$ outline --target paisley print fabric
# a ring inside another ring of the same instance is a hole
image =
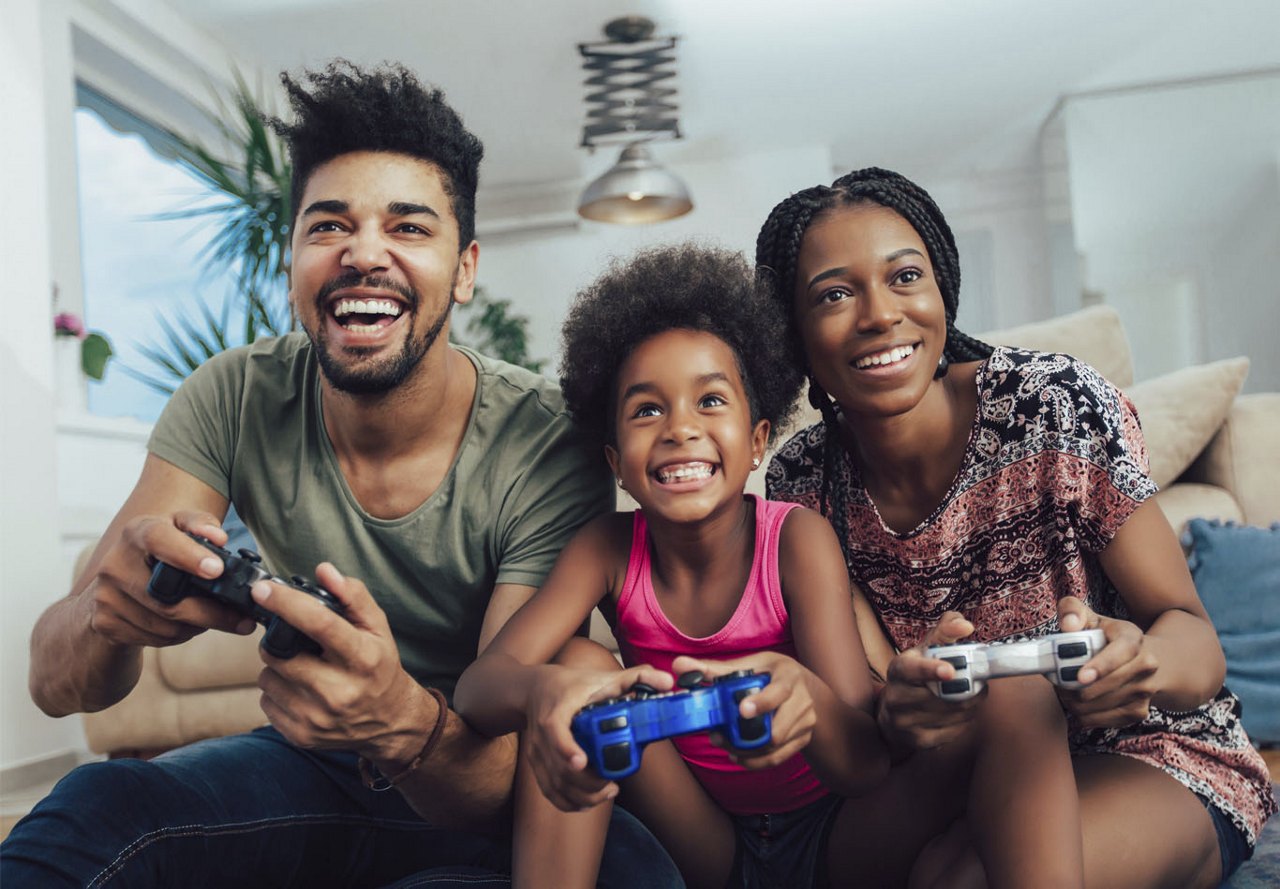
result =
[[[1076,595],[1099,614],[1128,619],[1125,603],[1101,569],[1097,557],[1137,507],[1156,493],[1136,412],[1127,398],[1089,366],[1068,356],[999,347],[977,370],[978,410],[961,468],[938,508],[915,528],[902,534],[886,527],[845,452],[831,483],[847,491],[849,575],[860,585],[899,650],[917,644],[945,611],[959,610],[975,624],[974,641],[1017,640],[1057,631],[1056,601],[1064,595]],[[1077,753],[1117,753],[1142,759],[1169,774],[1231,816],[1252,843],[1276,805],[1265,765],[1239,723],[1239,701],[1225,688],[1213,701],[1189,713],[1168,713],[1155,708],[1144,723],[1117,730],[1073,730],[1071,744]],[[782,447],[767,469],[767,497],[820,509],[827,428],[820,424],[803,429]]]

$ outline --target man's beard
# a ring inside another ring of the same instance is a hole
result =
[[[394,290],[408,301],[407,313],[415,314],[421,302],[418,293],[410,287],[382,277],[353,274],[344,275],[326,282],[315,296],[321,322],[316,332],[307,331],[324,377],[336,390],[355,395],[383,394],[394,389],[406,380],[435,342],[449,318],[454,301],[452,294],[457,275],[456,269],[449,286],[449,300],[439,315],[421,337],[415,338],[411,333],[407,335],[399,352],[375,364],[350,368],[330,351],[325,333],[328,313],[326,306],[329,296],[336,290],[360,286]],[[357,356],[372,353],[373,349],[349,348],[345,352]],[[403,319],[411,324],[413,318]]]

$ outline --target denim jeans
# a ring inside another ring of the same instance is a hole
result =
[[[84,765],[71,773],[15,827],[0,849],[0,883],[7,889],[59,887],[318,887],[509,886],[510,844],[466,832],[435,828],[422,821],[397,792],[368,791],[358,777],[355,756],[347,752],[303,750],[292,745],[272,728],[262,728],[251,733],[196,743],[148,761],[120,760]],[[683,886],[669,855],[637,820],[616,806],[601,869],[600,885],[615,887]]]

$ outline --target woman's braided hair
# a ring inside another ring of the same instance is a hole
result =
[[[756,260],[759,273],[785,311],[790,346],[797,366],[804,368],[809,380],[809,402],[821,412],[826,430],[821,510],[832,521],[848,562],[847,487],[831,483],[844,457],[838,408],[814,377],[805,355],[793,306],[797,261],[804,234],[817,216],[835,208],[874,204],[893,210],[910,223],[926,246],[944,304],[947,333],[942,359],[936,376],[944,376],[950,362],[979,360],[991,355],[992,347],[954,328],[961,276],[955,238],[940,209],[924,189],[900,174],[872,166],[846,174],[827,186],[817,186],[795,193],[774,207],[757,237]]]

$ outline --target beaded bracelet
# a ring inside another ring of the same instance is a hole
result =
[[[420,767],[443,735],[448,715],[448,706],[444,695],[436,688],[428,687],[424,689],[432,696],[438,707],[437,720],[421,750],[408,766],[392,777],[385,776],[378,770],[377,766],[364,757],[359,758],[359,772],[364,785],[370,790],[380,792],[392,789]]]

